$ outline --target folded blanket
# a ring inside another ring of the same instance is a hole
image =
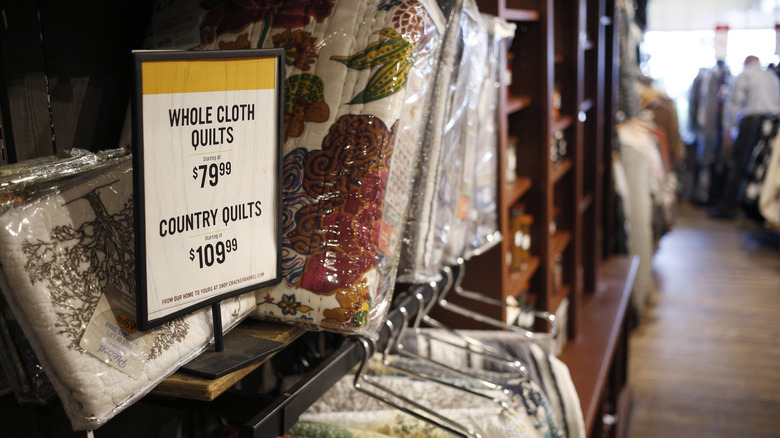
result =
[[[211,311],[204,309],[146,332],[136,331],[134,325],[135,286],[133,225],[132,172],[128,158],[116,165],[73,181],[53,193],[29,201],[0,216],[0,288],[58,394],[75,430],[95,429],[147,393],[158,382],[204,350],[213,336]],[[231,328],[255,307],[254,295],[250,293],[224,302],[221,307],[224,330]]]

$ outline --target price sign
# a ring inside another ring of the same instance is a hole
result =
[[[282,49],[258,50],[199,52],[135,52],[136,92],[134,103],[134,165],[136,228],[136,263],[138,316],[140,328],[147,329],[212,303],[280,281],[280,193],[283,72]]]

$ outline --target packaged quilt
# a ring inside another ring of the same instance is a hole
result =
[[[454,180],[453,195],[448,210],[450,216],[450,230],[444,255],[444,263],[453,264],[464,255],[469,227],[469,213],[475,209],[476,161],[482,158],[478,156],[478,142],[487,140],[478,138],[479,117],[477,113],[487,60],[487,32],[475,3],[471,0],[466,0],[464,5],[460,26],[462,51],[457,69],[457,77],[452,95],[457,99],[451,105],[450,113],[447,119],[443,141],[453,144],[461,160],[450,164],[457,164],[452,171],[459,173]],[[445,198],[438,198],[440,202]]]
[[[69,151],[64,151],[57,155],[45,156],[9,165],[0,166],[0,213],[17,207],[32,197],[37,197],[55,191],[58,183],[96,169],[110,165],[127,153],[121,149],[106,150],[95,153],[80,149],[74,148]],[[0,295],[0,362],[19,403],[46,404],[56,396],[55,391],[14,315],[4,298]]]
[[[420,283],[437,280],[443,265],[456,263],[459,258],[483,251],[498,242],[496,202],[497,157],[496,120],[497,92],[495,75],[488,76],[491,61],[496,65],[498,53],[489,51],[489,29],[494,23],[483,18],[473,0],[455,1],[445,36],[429,125],[426,135],[426,147],[423,158],[418,162],[412,202],[403,244],[399,277],[403,282]]]
[[[42,157],[0,167],[0,212],[4,212],[20,204],[31,197],[41,195],[54,189],[58,182],[81,175],[89,171],[101,168],[126,155],[124,149],[113,149],[105,150],[94,153],[82,149],[74,148],[69,151],[65,151],[57,155]]]
[[[282,239],[283,283],[258,291],[256,317],[302,324],[312,328],[374,336],[385,314],[395,280],[397,261],[415,163],[427,115],[427,99],[443,21],[439,7],[424,0],[317,0],[259,3],[231,0],[215,3],[186,1],[160,2],[155,11],[151,48],[207,49],[284,48],[286,53],[284,136]]]
[[[95,429],[147,393],[155,384],[206,349],[213,335],[211,309],[204,309],[145,332],[135,330],[135,293],[132,172],[129,157],[117,164],[70,181],[53,191],[32,199],[0,215],[0,288],[60,398],[75,430]],[[250,293],[222,303],[222,320],[226,331],[254,309],[254,295]]]
[[[449,119],[460,127],[460,118],[454,115],[463,108],[466,93],[463,87],[458,88],[458,69],[463,53],[463,40],[460,25],[464,9],[462,0],[454,0],[441,8],[449,11],[432,97],[433,101],[425,134],[425,146],[416,165],[412,198],[407,215],[407,223],[404,234],[398,276],[399,280],[406,283],[422,283],[438,279],[450,233],[451,224],[456,213],[457,191],[462,174],[463,150],[459,142],[460,130],[453,125],[446,126]]]
[[[474,163],[471,167],[474,173],[472,189],[472,198],[469,204],[463,256],[467,259],[474,255],[482,254],[500,241],[501,237],[499,229],[498,204],[498,105],[499,75],[503,73],[503,66],[499,65],[499,57],[500,47],[503,41],[513,37],[516,26],[497,17],[481,14],[481,26],[486,34],[486,40],[479,50],[486,54],[485,59],[484,72],[481,83],[476,83],[477,75],[473,75],[474,88],[479,94],[469,103],[469,135],[466,140],[474,146]]]

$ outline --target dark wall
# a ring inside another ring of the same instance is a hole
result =
[[[64,2],[53,0],[40,0],[31,2],[9,1],[2,4],[5,27],[0,42],[2,49],[3,99],[2,112],[8,163],[50,154],[75,147],[94,150],[116,147],[130,100],[132,80],[131,50],[141,48],[151,13],[151,0],[119,0],[115,1],[83,0]]]

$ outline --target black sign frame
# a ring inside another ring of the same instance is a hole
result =
[[[135,238],[135,263],[137,322],[140,330],[147,330],[211,305],[214,311],[218,311],[220,301],[269,286],[280,283],[282,279],[281,213],[282,209],[282,157],[284,113],[284,88],[285,74],[283,49],[247,49],[243,50],[165,51],[133,51],[135,80],[135,88],[132,98],[132,131],[134,207]],[[244,58],[275,58],[276,116],[274,123],[276,127],[276,162],[274,167],[276,175],[276,201],[271,214],[275,214],[276,268],[275,276],[267,280],[253,283],[231,291],[208,298],[158,318],[149,319],[147,279],[146,230],[145,218],[147,210],[145,200],[146,189],[144,179],[144,147],[142,67],[145,62],[188,60],[226,60]],[[214,327],[215,331],[221,336],[221,327]]]

